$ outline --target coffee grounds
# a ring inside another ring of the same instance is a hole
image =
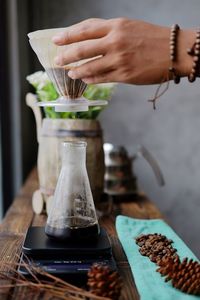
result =
[[[55,68],[51,68],[47,69],[47,73],[49,73],[54,80],[53,79],[54,83],[55,84],[60,95],[64,96],[68,98],[73,99],[80,98],[85,90],[87,86],[81,79],[73,79],[68,76],[69,68],[68,69],[63,67],[57,67]]]
[[[71,218],[70,222],[76,224],[76,226],[66,226],[62,228],[58,227],[53,227],[46,223],[45,232],[50,238],[59,239],[57,240],[74,239],[88,239],[92,238],[93,239],[98,237],[100,231],[98,223],[94,223],[90,224],[87,219],[85,220],[82,218],[75,217]]]
[[[140,254],[144,256],[148,256],[151,261],[156,263],[158,264],[162,259],[170,257],[171,258],[177,258],[178,256],[176,252],[178,251],[172,246],[173,242],[173,241],[169,239],[164,235],[163,235],[155,233],[153,234],[149,234],[143,235],[143,234],[135,238],[136,242],[136,244],[140,247],[139,250]]]

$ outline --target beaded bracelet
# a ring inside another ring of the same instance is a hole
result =
[[[200,62],[200,28],[198,28],[196,32],[196,39],[194,45],[193,44],[192,48],[187,49],[187,53],[192,56],[193,56],[193,60],[192,69],[188,77],[189,82],[193,82],[195,81],[197,76],[199,76]]]
[[[177,59],[177,38],[178,32],[180,29],[179,25],[177,24],[175,24],[171,26],[170,39],[170,56],[171,66],[169,68],[169,72],[172,73],[172,77],[174,81],[174,83],[178,84],[180,81],[180,77],[176,72],[175,68],[174,68],[173,64]]]

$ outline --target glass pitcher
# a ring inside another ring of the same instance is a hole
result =
[[[82,141],[78,142],[62,142],[62,166],[55,191],[54,198],[50,213],[48,217],[45,229],[46,234],[50,237],[60,239],[62,240],[70,238],[75,239],[94,238],[98,236],[100,231],[94,204],[86,167],[86,151],[87,143]]]

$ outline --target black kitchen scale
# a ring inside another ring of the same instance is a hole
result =
[[[48,238],[45,232],[45,227],[30,227],[27,232],[22,249],[21,262],[26,262],[30,264],[33,264],[38,267],[53,275],[61,277],[71,281],[79,279],[83,280],[87,278],[87,272],[94,263],[97,263],[109,266],[112,270],[116,270],[116,265],[112,253],[112,249],[109,238],[105,230],[101,228],[98,238],[92,240],[90,239],[80,239],[65,241],[60,241]],[[21,264],[18,271],[25,276],[30,276],[29,271]]]

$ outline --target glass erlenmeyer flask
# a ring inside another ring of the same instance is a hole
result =
[[[45,229],[46,234],[50,237],[53,237],[59,239],[76,238],[88,238],[97,237],[99,233],[99,227],[89,181],[86,166],[86,150],[87,142],[64,142],[62,145],[62,166],[55,191],[54,198],[50,213],[48,217]]]

